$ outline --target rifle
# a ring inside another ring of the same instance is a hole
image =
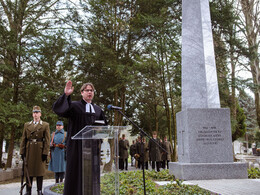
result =
[[[24,194],[21,192],[23,192],[23,188],[24,188],[26,184],[27,183],[23,184],[24,180],[24,159],[23,162],[22,168],[21,179],[21,184],[20,195]]]
[[[21,177],[21,184],[20,195],[22,195],[23,190],[26,185],[28,185],[29,188],[31,187],[31,183],[28,170],[27,165],[26,157],[23,158],[23,163]],[[24,174],[26,174],[27,181],[24,183]],[[27,183],[28,180],[28,184]]]

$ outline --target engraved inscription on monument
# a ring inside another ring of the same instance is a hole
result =
[[[222,134],[223,130],[218,129],[216,126],[204,126],[201,128],[202,129],[197,131],[197,137],[196,141],[203,144],[204,145],[217,145],[224,141],[224,138]]]

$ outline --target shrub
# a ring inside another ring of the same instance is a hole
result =
[[[248,178],[251,179],[259,179],[260,177],[260,169],[258,168],[250,168],[252,169],[248,169]]]
[[[159,172],[145,170],[145,181],[146,193],[150,195],[157,195],[180,194],[203,194],[208,195],[212,194],[212,193],[195,185],[196,186],[190,185],[186,185],[182,184],[182,181],[178,180],[174,184],[174,176],[170,175],[168,170],[163,170]],[[124,194],[129,195],[133,194],[140,195],[144,194],[143,179],[143,172],[139,170],[137,171],[120,172],[119,177],[119,194]],[[114,174],[108,173],[101,177],[101,194],[111,195],[115,193]],[[63,184],[59,184],[54,186],[51,190],[57,193],[63,194]],[[161,186],[155,183],[155,181],[172,181],[169,184]]]

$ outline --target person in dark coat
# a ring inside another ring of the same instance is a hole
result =
[[[63,182],[64,176],[65,176],[66,164],[65,152],[66,142],[66,133],[63,128],[64,128],[63,122],[62,121],[58,121],[56,124],[56,131],[52,133],[50,145],[51,151],[51,159],[49,163],[48,170],[49,170],[55,173],[55,177],[56,183]]]
[[[150,160],[152,163],[152,167],[153,171],[155,168],[155,166],[156,164],[156,168],[158,172],[160,171],[161,157],[161,152],[160,148],[161,147],[157,146],[160,145],[160,139],[157,138],[157,132],[154,131],[152,135],[153,137],[153,141],[151,140],[149,140],[148,146],[149,150],[149,154]],[[159,144],[157,145],[156,143],[154,142],[156,142]]]
[[[143,170],[143,163],[144,165],[144,169],[146,169],[148,170],[148,164],[149,156],[149,152],[148,145],[145,138],[143,136],[143,141],[139,144],[138,145],[137,150],[137,154],[139,154],[140,158],[139,157],[140,163],[140,168],[142,168]],[[143,150],[142,148],[143,146]]]
[[[136,152],[134,156],[136,161],[136,168],[140,169],[141,168],[140,155],[138,153],[137,148],[141,147],[139,146],[141,143],[141,138],[139,135],[138,138],[136,140]]]
[[[70,138],[79,132],[79,131],[87,125],[93,125],[95,122],[95,120],[103,120],[105,124],[107,124],[106,119],[104,113],[100,107],[92,103],[92,100],[94,96],[94,87],[92,83],[86,83],[81,87],[80,91],[82,98],[80,101],[71,101],[71,95],[74,90],[74,88],[71,81],[68,81],[64,90],[64,94],[53,104],[53,110],[58,116],[68,118],[67,141],[67,157],[66,155],[67,162],[65,178],[64,191],[64,195],[82,195],[82,160],[82,141],[78,140],[73,140]]]
[[[134,162],[133,164],[134,160],[134,156],[136,153],[136,147],[135,140],[133,140],[132,143],[131,147],[130,145],[130,150],[131,162],[131,166],[134,166]]]
[[[24,124],[24,128],[21,142],[20,147],[20,153],[23,160],[26,160],[25,166],[27,166],[29,176],[31,185],[33,181],[33,177],[36,177],[37,185],[37,194],[42,195],[43,176],[45,175],[45,168],[46,164],[47,156],[49,152],[50,144],[50,132],[49,123],[45,122],[41,120],[41,110],[39,106],[33,106],[33,120]],[[26,195],[32,195],[31,190],[32,188],[27,185],[26,187]],[[27,184],[30,183],[29,182],[26,176]]]
[[[122,137],[119,142],[119,169],[123,170],[125,170],[123,169],[128,170],[128,160],[129,152],[128,154],[129,145],[129,141],[125,138],[125,134],[122,134]]]
[[[171,154],[173,154],[173,149],[171,144],[167,139],[167,137],[164,137],[164,140],[162,146],[167,152],[167,153],[163,151],[162,154],[162,167],[164,170],[167,164],[167,169],[169,169],[169,162],[171,159]]]

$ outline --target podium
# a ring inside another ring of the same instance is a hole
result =
[[[131,127],[127,126],[85,126],[82,130],[72,137],[73,140],[82,140],[82,188],[83,195],[98,195],[106,193],[105,189],[107,184],[102,182],[102,176],[107,173],[113,174],[114,178],[114,182],[115,194],[119,194],[119,169],[118,165],[119,157],[119,152],[118,143],[119,135],[124,131],[131,129]],[[109,185],[111,186],[111,182]]]

